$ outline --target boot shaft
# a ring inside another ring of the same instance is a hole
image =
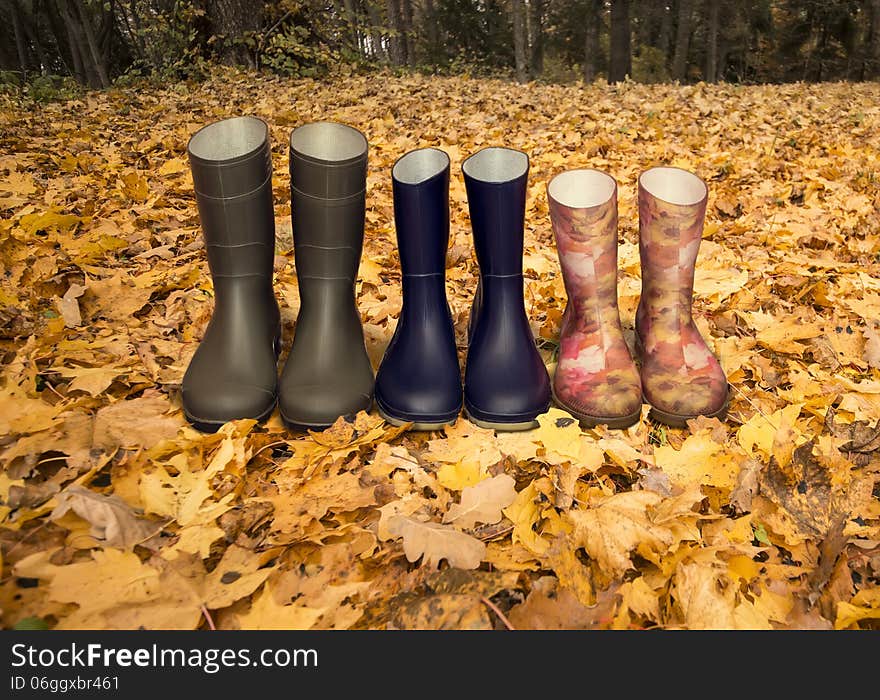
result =
[[[392,169],[392,183],[395,224],[402,277],[436,275],[445,276],[445,263],[449,237],[449,157],[440,149],[426,148],[409,152],[396,161]]]
[[[435,148],[424,148],[411,151],[398,159],[392,168],[392,182],[395,222],[402,277],[403,306],[398,326],[402,328],[407,327],[407,322],[420,325],[419,320],[433,318],[444,325],[452,325],[446,298],[445,281],[446,254],[449,238],[449,174],[450,162],[447,153]]]
[[[366,177],[368,144],[363,134],[349,126],[332,122],[315,122],[298,127],[290,135],[291,212],[296,269],[300,287],[309,280],[328,279],[348,279],[353,285],[357,277],[364,236]]]
[[[562,173],[551,180],[547,188],[550,216],[568,300],[568,314],[591,324],[619,324],[619,317],[617,307],[617,256],[618,234],[617,183],[612,177],[598,170],[580,169]]]
[[[670,167],[656,167],[646,171],[639,177],[639,243],[642,277],[641,315],[648,313],[648,309],[673,309],[686,320],[691,316],[695,267],[701,241],[707,201],[708,189],[702,180],[688,171]]]
[[[529,167],[528,155],[512,149],[491,147],[483,149],[466,159],[462,166],[467,194],[476,255],[480,269],[481,277],[522,275],[522,264],[526,192]]]
[[[272,169],[268,127],[263,121],[254,117],[246,116],[227,119],[205,126],[192,136],[187,148],[202,231],[210,270],[217,296],[221,299],[226,293],[226,288],[238,278],[260,277],[271,284],[274,254],[275,234],[271,179]]]

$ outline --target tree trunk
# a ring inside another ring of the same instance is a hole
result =
[[[355,10],[353,0],[343,0],[342,4],[343,8],[343,13],[348,28],[351,45],[358,53],[361,56],[363,56],[363,49],[360,40],[356,13]]]
[[[404,66],[406,59],[403,40],[402,24],[400,15],[400,11],[397,0],[386,0],[386,8],[389,33],[389,51],[391,62],[393,66]]]
[[[92,27],[91,20],[83,5],[82,0],[74,0],[74,5],[79,17],[82,28],[86,41],[88,50],[96,73],[100,82],[100,88],[106,88],[110,86],[110,82],[106,67]]]
[[[426,25],[426,33],[429,46],[429,58],[432,63],[437,60],[437,54],[439,50],[439,38],[438,25],[435,8],[433,0],[424,0],[424,21]]]
[[[28,56],[19,8],[17,2],[14,0],[11,4],[11,11],[13,28],[20,70],[22,77],[22,81],[27,81],[28,63]]]
[[[142,61],[146,61],[146,54],[143,39],[135,30],[132,25],[128,15],[128,11],[124,6],[119,5],[119,13],[127,35],[131,44],[134,49],[138,59]],[[133,1],[130,3],[133,8]]]
[[[413,13],[412,0],[400,0],[402,34],[402,38],[406,59],[406,64],[411,67],[416,65],[416,57],[415,44],[413,32]]]
[[[118,29],[115,17],[115,7],[117,0],[105,1],[102,7],[102,14],[99,35],[99,45],[101,52],[102,60],[102,64],[106,66],[111,66],[111,52],[114,36]]]
[[[372,44],[373,56],[375,60],[382,61],[387,61],[388,55],[383,44],[380,29],[382,25],[376,7],[371,0],[364,0],[364,4],[367,10],[367,14],[370,22],[369,32],[370,36],[370,43]]]
[[[585,83],[591,83],[596,79],[597,71],[597,58],[599,47],[600,4],[602,0],[585,0],[585,21],[586,21],[584,50],[583,79]]]
[[[678,18],[675,43],[674,55],[672,67],[672,79],[680,81],[684,81],[686,77],[689,48],[690,34],[691,30],[692,0],[679,0],[678,5]]]
[[[671,2],[668,6],[665,2],[660,9],[662,13],[658,35],[656,47],[662,51],[668,66],[670,41],[672,26],[672,20],[674,8]]]
[[[56,0],[59,11],[67,28],[75,69],[80,76],[79,81],[94,88],[102,88],[102,83],[96,66],[89,49],[83,26],[74,8],[70,5],[69,0]]]
[[[73,43],[70,28],[65,23],[59,14],[59,10],[54,0],[46,0],[44,6],[46,15],[51,32],[58,50],[59,57],[64,64],[68,74],[75,78],[78,82],[83,83],[85,79],[78,53]]]
[[[528,78],[527,49],[526,18],[526,10],[524,0],[511,0],[511,11],[512,15],[516,80],[519,82],[527,82]]]
[[[14,72],[19,69],[19,64],[17,52],[13,52],[12,48],[8,42],[4,40],[0,40],[0,70],[5,71]]]
[[[880,0],[871,0],[871,20],[870,29],[869,52],[868,52],[870,64],[868,72],[868,76],[876,78],[880,76]]]
[[[629,8],[629,0],[612,0],[611,5],[610,55],[609,70],[609,82],[614,83],[623,81],[632,72],[631,61],[631,28]]]
[[[707,23],[706,32],[706,49],[704,78],[706,82],[713,83],[717,81],[718,75],[718,41],[719,19],[719,0],[706,0]]]
[[[222,63],[229,65],[242,65],[252,68],[256,68],[255,54],[243,43],[248,34],[257,32],[260,28],[262,19],[262,2],[254,2],[250,0],[207,0],[206,7],[210,28],[214,35],[221,39],[218,43],[218,55]]]
[[[528,10],[529,9],[528,23],[530,50],[530,74],[533,79],[538,78],[543,74],[544,50],[543,42],[544,38],[543,24],[544,14],[544,0],[529,0]]]
[[[32,7],[32,17],[25,16],[22,12],[21,16],[20,14],[22,26],[27,37],[37,56],[40,68],[40,73],[45,76],[49,74],[49,61],[35,26],[37,20],[39,9],[39,4],[35,1]],[[17,4],[18,0],[13,0],[13,4]]]

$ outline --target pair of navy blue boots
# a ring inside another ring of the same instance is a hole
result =
[[[446,253],[449,239],[449,156],[439,148],[414,149],[397,160],[392,170],[394,213],[402,275],[403,305],[395,332],[377,372],[374,395],[378,411],[392,424],[412,423],[415,430],[435,430],[455,421],[462,407],[470,420],[480,426],[499,430],[522,430],[534,428],[536,416],[550,408],[550,379],[537,349],[525,311],[522,266],[525,207],[529,162],[527,154],[513,149],[490,147],[471,155],[462,165],[480,277],[471,311],[464,382],[462,386],[454,328],[445,288]]]

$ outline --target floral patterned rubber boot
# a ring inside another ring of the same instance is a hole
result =
[[[686,421],[700,415],[725,419],[729,400],[729,387],[723,370],[698,330],[692,316],[693,287],[696,259],[701,241],[708,191],[706,184],[693,173],[678,168],[656,167],[643,172],[639,179],[639,224],[642,291],[636,317],[637,348],[641,364],[641,380],[645,398],[652,407],[651,416],[660,422],[673,427],[686,427]]]
[[[604,424],[611,428],[624,428],[639,421],[642,405],[640,377],[623,335],[617,303],[617,184],[613,178],[599,170],[583,169],[563,172],[548,183],[549,209],[568,300],[561,326],[558,361],[552,385],[554,399],[558,405],[577,417],[583,426],[588,427]]]

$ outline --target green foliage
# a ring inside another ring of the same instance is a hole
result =
[[[12,629],[20,631],[48,630],[49,628],[48,624],[42,619],[38,617],[27,617],[16,623]]]
[[[641,47],[638,56],[633,56],[632,63],[632,68],[633,72],[632,77],[636,82],[651,83],[668,82],[670,79],[666,61],[666,55],[661,49],[650,46]]]
[[[329,48],[326,44],[309,42],[312,37],[308,27],[294,25],[272,35],[260,54],[262,65],[280,74],[308,77],[313,77],[340,59],[339,54]]]
[[[52,75],[53,76],[37,76],[31,79],[24,89],[25,93],[36,102],[43,103],[57,101],[65,101],[79,96],[82,92],[82,88],[72,77]]]
[[[162,76],[199,78],[204,75],[204,57],[199,40],[199,27],[205,17],[205,11],[192,0],[182,0],[174,3],[167,11],[156,14],[151,22],[145,24],[140,32],[146,49],[147,69]]]
[[[14,87],[18,88],[21,84],[21,73],[17,71],[7,70],[0,70],[0,90]]]

